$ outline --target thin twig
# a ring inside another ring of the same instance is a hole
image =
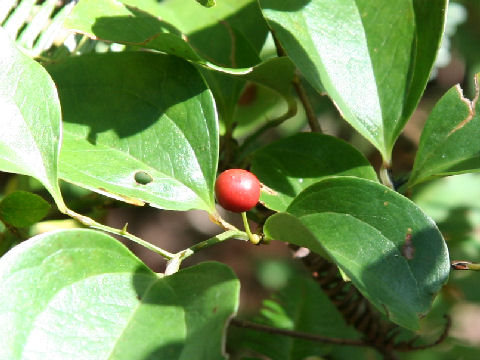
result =
[[[235,226],[231,224],[224,220],[218,212],[213,212],[215,213],[209,213],[209,219],[214,223],[218,225],[224,229],[227,230],[239,231]]]
[[[322,130],[317,120],[317,117],[306,92],[298,76],[293,79],[293,85],[296,91],[299,98],[303,105],[311,131],[314,132],[322,133]]]
[[[168,261],[166,266],[165,275],[172,275],[178,271],[183,261],[184,260],[199,251],[217,244],[229,239],[234,238],[245,241],[249,241],[249,237],[245,232],[238,230],[229,230],[222,233],[201,242],[196,244],[173,255],[173,257]]]
[[[451,266],[452,270],[470,270],[479,271],[480,269],[480,263],[475,263],[468,261],[458,260],[456,260],[451,262]]]
[[[307,94],[298,76],[295,76],[293,80],[293,85],[298,96],[303,105],[311,131],[316,132],[322,133],[321,127],[318,123],[317,118]],[[287,55],[274,33],[272,31],[272,34],[278,57],[287,56]]]
[[[352,285],[348,285],[339,275],[337,266],[328,262],[323,258],[317,254],[311,252],[305,256],[299,257],[309,271],[345,319],[346,323],[353,326],[355,329],[364,335],[364,343],[369,346],[377,350],[382,355],[385,360],[398,360],[395,351],[405,352],[421,350],[440,344],[447,337],[450,326],[450,322],[449,317],[442,333],[436,341],[432,343],[424,345],[413,345],[417,338],[406,341],[397,342],[400,332],[400,328],[392,323],[384,321],[359,291]],[[288,246],[297,253],[299,246],[292,245]]]
[[[235,238],[244,241],[248,241],[249,237],[242,231],[229,230],[194,245],[187,249],[182,251],[186,253],[182,255],[182,260],[198,252],[199,251],[217,244],[229,239]]]
[[[126,226],[122,229],[118,229],[107,226],[97,222],[89,217],[79,214],[67,208],[66,207],[65,214],[75,219],[81,223],[89,227],[98,229],[110,233],[122,236],[148,249],[157,253],[168,260],[167,267],[165,274],[169,275],[177,272],[183,260],[201,250],[219,243],[231,238],[237,238],[241,240],[247,241],[251,238],[243,231],[239,230],[221,218],[218,214],[212,219],[218,224],[229,230],[222,233],[174,254],[156,246],[128,232]]]
[[[89,227],[95,228],[110,233],[122,236],[131,240],[148,249],[157,253],[166,259],[171,260],[175,255],[152,244],[134,235],[129,233],[126,229],[126,227],[122,229],[118,229],[107,226],[97,222],[89,217],[79,214],[69,209],[66,209],[65,214],[77,220],[81,223]]]
[[[286,52],[285,51],[278,40],[277,36],[276,35],[273,31],[273,30],[271,31],[275,46],[278,58],[279,57],[287,56]]]
[[[234,318],[230,322],[231,325],[244,328],[247,328],[272,334],[291,337],[295,338],[332,344],[354,346],[366,347],[370,345],[360,340],[346,339],[329,337],[325,336],[312,334],[301,332],[277,328],[264,325]]]
[[[225,134],[222,139],[220,152],[223,156],[219,164],[219,172],[229,168],[231,162],[233,151],[232,146],[233,140],[234,142],[233,136],[233,132],[236,126],[236,123],[231,123],[233,124],[228,125],[226,129]]]

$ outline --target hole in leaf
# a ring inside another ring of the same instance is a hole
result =
[[[152,182],[153,180],[152,176],[150,175],[146,172],[142,171],[139,171],[135,173],[134,178],[137,183],[142,185],[146,185]]]

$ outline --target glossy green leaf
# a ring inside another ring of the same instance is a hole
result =
[[[379,149],[386,162],[390,161],[392,147],[406,122],[413,111],[424,89],[439,45],[445,14],[445,0],[428,2],[428,12],[426,1],[400,0],[386,3],[382,0],[337,0],[333,1],[313,0],[309,1],[301,0],[294,1],[260,0],[262,10],[270,26],[288,55],[310,83],[319,91],[326,90],[346,120]]]
[[[222,338],[226,321],[237,309],[239,284],[231,270],[224,265],[217,263],[204,263],[181,271],[168,277],[163,277],[151,271],[123,245],[111,237],[92,230],[67,230],[37,236],[14,248],[0,260],[0,310],[2,347],[0,347],[0,358],[5,359],[107,359],[143,360],[148,359],[224,359],[222,352]]]
[[[280,116],[285,113],[285,106],[279,98],[277,94],[265,87],[250,82],[243,90],[234,114],[234,118],[235,126],[233,132],[233,138],[238,139],[248,138],[238,148],[237,159],[242,158],[244,152],[246,154],[258,149],[261,144],[261,140],[255,135],[255,131],[266,125],[267,121],[274,121]],[[292,119],[288,121],[287,125],[294,126],[298,124],[293,131],[302,129],[306,120],[301,111],[301,106]],[[281,133],[281,128],[277,128]]]
[[[137,7],[171,24],[183,34],[182,38],[196,50],[208,67],[217,68],[221,71],[230,71],[222,68],[240,68],[255,65],[258,61],[258,54],[264,43],[267,35],[268,29],[260,11],[257,1],[253,0],[222,0],[213,8],[207,9],[191,1],[187,4],[182,0],[174,0],[159,2],[155,0],[121,0],[125,5]]]
[[[295,99],[291,96],[292,86],[292,82],[294,77],[295,67],[289,58],[285,57],[278,57],[269,59],[254,67],[250,73],[241,76],[241,78],[258,83],[275,91],[280,95],[285,98],[290,108],[295,108]]]
[[[258,63],[258,53],[267,35],[267,28],[262,18],[256,2],[249,0],[224,0],[212,9],[207,9],[191,0],[187,5],[183,0],[160,2],[154,0],[82,0],[76,7],[65,25],[70,29],[96,39],[139,46],[158,50],[191,60],[221,71],[235,72],[234,68],[250,66]],[[249,72],[245,69],[239,72]]]
[[[166,52],[195,61],[200,61],[201,59],[197,52],[182,39],[182,33],[171,24],[152,15],[136,7],[135,1],[129,2],[133,5],[127,5],[117,0],[82,0],[75,8],[67,20],[65,26],[73,31],[85,34],[95,39],[145,47]]]
[[[317,283],[303,274],[291,278],[287,285],[269,299],[264,301],[260,314],[254,318],[254,322],[278,328],[346,339],[359,337],[352,327],[347,326],[344,319]],[[241,339],[237,339],[240,347],[252,350],[266,356],[270,359],[281,360],[289,360],[306,359],[310,356],[324,356],[329,354],[333,346],[325,344],[289,337],[265,333],[260,334],[258,331],[244,330]]]
[[[286,101],[287,105],[287,110],[280,116],[283,118],[288,118],[296,114],[297,108],[296,101],[292,94],[292,84],[295,68],[291,61],[286,57],[276,57],[267,60],[254,67],[248,73],[234,75],[210,69],[203,69],[202,72],[215,98],[217,107],[220,117],[226,126],[231,126],[235,118],[235,114],[237,110],[237,105],[241,92],[245,88],[246,81],[250,81],[266,87],[274,91]],[[275,121],[274,118],[269,121]]]
[[[213,212],[214,206],[213,190],[218,160],[218,124],[212,96],[198,72],[192,65],[176,57],[142,52],[131,52],[75,57],[52,65],[48,68],[57,85],[63,110],[64,122],[64,140],[60,160],[60,177],[67,181],[121,200],[138,204],[146,202],[155,207],[177,210],[202,209]],[[143,183],[137,181],[139,171],[153,181]]]
[[[214,96],[220,123],[227,127],[232,126],[235,111],[239,97],[246,84],[244,80],[213,70],[199,69],[206,81]]]
[[[478,84],[480,73],[475,77],[477,86],[475,98],[471,101],[465,98],[459,85],[452,88],[440,99],[431,112],[427,120],[421,136],[419,147],[409,182],[410,187],[433,177],[480,171],[480,104],[478,104],[479,90]]]
[[[396,130],[400,133],[403,127],[417,106],[430,77],[431,70],[435,62],[436,55],[440,48],[445,26],[447,9],[449,0],[413,0],[413,6],[415,17],[415,30],[416,38],[412,52],[414,60],[410,72],[411,79],[410,86],[406,95],[405,103],[403,113],[404,120],[398,124]]]
[[[269,59],[252,68],[251,72],[247,74],[239,76],[243,79],[254,82],[273,90],[286,101],[287,107],[285,113],[275,119],[271,119],[268,121],[277,121],[283,119],[287,119],[293,116],[297,113],[297,105],[295,97],[292,94],[292,85],[295,74],[295,67],[289,58],[285,57],[278,57]]]
[[[266,23],[261,14],[257,1],[253,0],[221,0],[214,8],[206,9],[194,5],[187,6],[183,0],[174,0],[162,3],[158,8],[149,7],[148,11],[170,22],[184,33],[186,41],[196,50],[203,60],[197,61],[204,68],[202,72],[215,97],[220,118],[227,127],[231,126],[239,97],[247,81],[254,81],[272,89],[281,95],[287,102],[288,108],[284,116],[289,116],[296,111],[296,105],[290,91],[294,67],[288,59],[274,59],[261,63],[259,55],[267,36],[268,30]]]
[[[409,200],[397,193],[375,182],[363,179],[350,177],[339,177],[322,180],[301,192],[286,210],[290,214],[280,213],[268,219],[264,229],[269,237],[309,248],[318,253],[326,252],[348,276],[365,297],[394,322],[409,329],[418,329],[418,318],[427,312],[435,295],[447,279],[450,267],[447,247],[434,222]],[[312,235],[307,237],[297,237],[295,229],[301,223]]]
[[[256,2],[251,0],[229,0],[220,2],[214,9],[206,9],[192,2],[185,4],[185,0],[164,2],[131,0],[118,1],[111,0],[83,0],[75,9],[67,24],[69,28],[94,38],[158,50],[181,57],[204,66],[203,73],[215,97],[220,117],[228,127],[231,123],[237,102],[246,80],[258,82],[273,89],[286,99],[289,106],[287,115],[294,113],[296,105],[290,91],[294,67],[288,59],[273,59],[256,66],[260,61],[259,54],[267,34],[267,28]]]
[[[44,218],[50,209],[50,205],[42,197],[25,191],[16,191],[3,198],[0,202],[0,220],[15,227],[26,227],[30,226]]]
[[[1,110],[0,125],[0,170],[32,176],[39,180],[51,194],[60,210],[66,210],[58,185],[57,166],[61,135],[61,111],[56,89],[52,80],[43,67],[19,51],[2,28],[0,28],[0,106]]]
[[[360,152],[344,141],[331,136],[313,133],[300,133],[288,138],[277,141],[257,151],[254,155],[252,163],[252,171],[260,180],[264,184],[276,193],[263,191],[260,199],[268,208],[278,211],[285,211],[294,198],[304,189],[327,176],[342,175],[355,176],[372,180],[377,180],[376,174],[374,170]]]

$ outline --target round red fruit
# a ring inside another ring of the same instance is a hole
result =
[[[254,207],[258,202],[260,195],[260,183],[256,176],[247,170],[239,169],[230,169],[221,173],[218,177],[215,184],[215,192],[218,203],[227,210],[234,212],[242,212],[247,211]]]

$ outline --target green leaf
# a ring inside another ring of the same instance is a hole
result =
[[[212,212],[214,208],[213,190],[218,162],[218,124],[212,96],[201,77],[192,65],[176,57],[142,52],[129,52],[75,57],[52,65],[48,68],[57,85],[64,114],[64,140],[60,160],[60,177],[69,182],[129,202],[139,204],[146,202],[155,207],[176,210],[201,209]],[[139,172],[152,181],[137,181]]]
[[[215,99],[215,102],[220,122],[226,127],[232,126],[232,124],[239,97],[246,84],[245,80],[231,75],[219,72],[215,70],[210,70],[199,68],[199,69],[206,81]]]
[[[376,174],[374,170],[360,152],[342,140],[326,135],[311,133],[300,133],[275,142],[257,151],[254,155],[252,162],[252,171],[260,180],[264,184],[273,190],[275,194],[263,191],[261,195],[261,201],[270,209],[278,211],[285,211],[294,198],[304,189],[327,176],[340,175],[346,175],[355,176],[372,180],[377,180]]]
[[[434,222],[409,200],[392,190],[375,182],[363,179],[350,177],[327,178],[311,186],[298,195],[286,211],[290,214],[280,213],[267,220],[264,230],[269,237],[309,248],[318,253],[326,252],[348,276],[365,297],[371,301],[377,308],[394,322],[409,329],[418,329],[418,318],[427,312],[435,295],[447,280],[450,266],[447,247]],[[307,237],[298,237],[295,230],[301,224],[312,234]]]
[[[222,71],[230,72],[229,68],[240,68],[255,65],[259,60],[258,55],[264,43],[268,33],[268,28],[261,14],[257,1],[253,0],[222,0],[213,8],[207,9],[191,1],[187,4],[182,0],[171,0],[167,2],[159,2],[155,0],[121,0],[125,5],[137,7],[169,23],[186,35],[181,37],[195,49],[207,66]]]
[[[135,45],[166,52],[195,61],[201,61],[200,57],[195,50],[182,39],[182,33],[171,24],[152,15],[136,7],[135,1],[131,1],[132,5],[127,5],[115,0],[82,0],[75,8],[65,23],[66,27],[77,32],[85,34],[92,38],[100,40],[131,45]]]
[[[475,76],[476,86],[476,95],[472,102],[465,98],[459,84],[452,88],[439,100],[429,115],[422,133],[414,165],[409,181],[410,187],[436,176],[443,176],[480,171],[480,105],[478,104],[479,90],[478,82],[480,78],[480,73]]]
[[[215,97],[217,107],[220,117],[227,126],[231,126],[235,118],[235,114],[237,110],[237,105],[241,92],[244,88],[247,81],[251,81],[271,89],[285,100],[287,104],[287,109],[281,118],[288,118],[296,114],[297,108],[296,100],[292,95],[292,84],[295,68],[292,62],[286,57],[276,57],[267,60],[256,66],[252,67],[250,71],[244,74],[236,74],[222,73],[218,71],[210,69],[202,69],[202,73],[206,80]]]
[[[295,74],[295,67],[289,58],[285,57],[277,57],[267,60],[252,68],[251,72],[244,75],[236,76],[240,78],[254,82],[271,89],[284,99],[287,105],[287,108],[284,114],[277,118],[269,121],[279,121],[282,119],[287,119],[293,116],[297,113],[297,106],[296,99],[292,94],[292,86]]]
[[[304,275],[296,274],[283,289],[273,295],[270,300],[265,300],[259,315],[254,318],[254,322],[278,328],[332,337],[348,339],[357,338],[358,336],[354,329],[348,326],[343,318],[330,300],[322,290],[319,284]],[[240,343],[240,347],[251,349],[272,359],[279,360],[287,360],[306,359],[310,356],[319,356],[328,355],[332,349],[331,345],[272,334],[255,332],[251,330],[243,330],[240,339],[235,340]]]
[[[0,349],[0,359],[59,359],[69,357],[80,359],[206,359],[224,359],[222,352],[222,339],[226,321],[237,309],[239,284],[231,270],[224,265],[217,263],[205,263],[186,269],[165,278],[152,272],[123,245],[111,237],[92,230],[67,230],[37,236],[15,247],[0,260],[0,318],[2,322],[0,333],[3,345]]]
[[[47,214],[51,206],[42,197],[25,191],[16,191],[3,198],[0,203],[0,220],[15,227],[26,227],[30,226],[44,218]]]
[[[261,139],[256,135],[256,131],[259,131],[272,121],[274,122],[285,113],[285,106],[275,93],[272,90],[258,84],[248,83],[243,90],[234,114],[234,120],[235,126],[233,129],[233,139],[245,139],[237,149],[235,157],[236,161],[252,154],[256,150],[263,145]],[[286,126],[290,126],[293,128],[292,132],[299,131],[305,126],[305,119],[304,114],[299,111],[289,120]],[[283,129],[276,127],[281,133]]]
[[[207,9],[191,0],[187,5],[183,0],[179,1],[159,2],[155,0],[82,0],[76,7],[67,21],[66,27],[95,39],[138,46],[158,50],[191,60],[221,71],[248,72],[248,69],[237,71],[230,68],[241,68],[259,63],[258,54],[267,34],[267,28],[262,18],[256,2],[249,0],[224,0],[213,9]]]
[[[2,111],[0,122],[0,170],[34,177],[40,181],[50,193],[54,199],[60,211],[65,211],[65,206],[58,186],[57,169],[58,155],[60,147],[61,129],[61,111],[55,86],[50,77],[43,67],[19,51],[4,30],[0,28],[0,107]]]
[[[178,56],[202,65],[202,72],[214,94],[218,107],[220,118],[229,126],[233,120],[233,115],[237,102],[246,80],[254,81],[271,88],[285,98],[289,106],[287,114],[295,113],[296,105],[290,93],[294,67],[288,59],[273,59],[256,66],[260,61],[259,54],[267,34],[267,28],[256,2],[251,0],[224,0],[213,9],[206,9],[192,2],[185,4],[184,0],[177,0],[166,2],[130,0],[119,1],[113,0],[82,0],[74,10],[67,23],[67,27],[93,38],[153,49]]]
[[[379,149],[384,159],[389,163],[393,145],[417,103],[424,89],[438,48],[445,15],[445,0],[434,0],[432,12],[425,1],[399,0],[387,4],[382,0],[345,0],[325,1],[319,0],[290,2],[273,0],[259,0],[262,10],[271,28],[288,55],[303,74],[318,91],[326,90],[346,120]]]
[[[413,5],[415,16],[415,29],[416,39],[412,53],[414,59],[412,68],[410,69],[411,73],[410,87],[407,93],[403,113],[404,118],[406,122],[416,108],[429,80],[431,71],[435,62],[436,55],[440,48],[446,20],[448,0],[413,0]],[[398,133],[401,131],[405,123],[399,123]]]

